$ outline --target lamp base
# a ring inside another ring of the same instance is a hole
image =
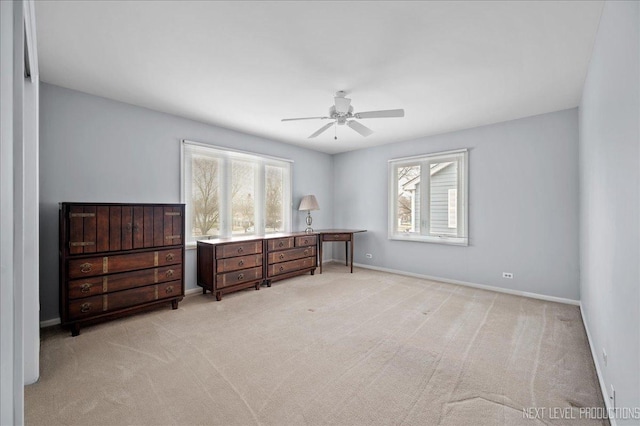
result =
[[[311,227],[312,223],[312,218],[309,210],[308,212],[308,216],[306,217],[306,221],[307,227],[305,230],[306,233],[310,233],[313,232],[313,228]]]

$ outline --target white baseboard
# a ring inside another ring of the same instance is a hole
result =
[[[468,282],[420,274],[363,264],[355,263],[353,266],[401,275],[453,284],[497,292],[520,296],[542,300],[579,306],[581,301],[572,299],[557,297],[522,291]]]
[[[40,328],[44,328],[60,324],[61,322],[60,318],[58,317],[56,318],[50,319],[48,320],[40,321]]]
[[[580,311],[583,324],[591,352],[595,367],[598,380],[601,390],[607,412],[613,412],[611,405],[611,400],[606,387],[602,374],[599,362],[598,352],[595,349],[589,329],[587,323],[585,319],[583,310],[582,303],[580,303]],[[609,419],[611,426],[617,426],[616,418],[611,418]]]

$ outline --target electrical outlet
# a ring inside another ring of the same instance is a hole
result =
[[[607,354],[604,348],[603,347],[602,352],[604,365],[606,368],[608,361],[608,359]]]
[[[365,257],[370,259],[374,256],[370,253],[367,253],[366,252]]]
[[[513,273],[507,272],[503,272],[503,275],[502,273],[503,278],[509,279],[513,279]]]
[[[613,385],[611,385],[611,393],[609,397],[611,401],[611,408],[615,410],[616,406],[615,391],[615,389]]]

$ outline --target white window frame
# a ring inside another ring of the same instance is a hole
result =
[[[468,149],[454,150],[409,157],[397,158],[388,160],[388,239],[395,240],[413,241],[468,246]],[[448,162],[455,161],[459,164],[457,170],[458,175],[457,182],[457,219],[458,231],[457,235],[438,234],[430,232],[430,204],[429,200],[430,194],[430,172],[424,173],[430,169],[429,164],[434,163]],[[401,232],[397,231],[398,206],[398,192],[397,169],[402,166],[421,165],[420,224],[420,232]]]
[[[185,204],[186,219],[185,224],[185,240],[187,249],[196,247],[197,239],[192,238],[192,208],[186,195],[191,193],[191,164],[187,164],[186,150],[190,148],[196,149],[204,155],[209,155],[222,161],[222,166],[219,170],[220,190],[220,239],[239,235],[232,235],[231,205],[229,188],[231,177],[231,169],[230,165],[232,160],[246,161],[256,165],[254,183],[255,193],[254,197],[255,207],[255,232],[250,235],[262,236],[266,234],[265,202],[266,182],[265,173],[267,165],[282,167],[288,179],[285,179],[283,190],[283,228],[281,232],[290,232],[292,225],[292,184],[293,160],[247,152],[209,144],[187,140],[181,140],[180,158],[181,170],[181,202]],[[208,239],[206,236],[200,239]]]

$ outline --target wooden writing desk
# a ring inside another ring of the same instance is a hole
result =
[[[354,233],[366,232],[366,230],[340,229],[324,229],[322,230],[315,230],[313,231],[319,235],[319,240],[318,242],[319,248],[318,252],[319,256],[320,275],[322,272],[323,242],[334,242],[345,241],[345,265],[349,267],[349,242],[351,246],[351,252],[350,261],[351,273],[353,273]]]

